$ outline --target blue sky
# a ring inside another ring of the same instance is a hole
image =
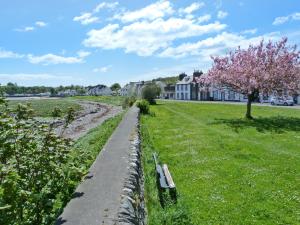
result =
[[[211,65],[210,55],[220,55],[238,46],[246,47],[250,43],[256,44],[263,38],[267,40],[279,40],[282,36],[287,36],[291,44],[300,44],[300,1],[292,0],[244,0],[190,1],[177,0],[169,1],[150,1],[133,0],[129,1],[65,0],[2,0],[0,4],[0,83],[15,82],[21,85],[48,85],[53,86],[74,84],[85,85],[105,84],[109,85],[115,82],[119,82],[123,85],[130,81],[146,80],[158,77],[177,75],[182,72],[190,73],[195,69],[206,71]]]

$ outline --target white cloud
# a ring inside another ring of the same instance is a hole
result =
[[[180,45],[176,47],[170,47],[163,51],[160,55],[162,57],[168,57],[179,58],[189,56],[194,56],[196,55],[201,56],[202,59],[209,61],[210,59],[210,55],[218,55],[223,54],[228,50],[236,48],[237,46],[241,46],[243,48],[247,47],[250,43],[255,44],[259,43],[263,38],[268,39],[278,40],[280,35],[277,33],[271,33],[260,36],[253,37],[248,39],[244,36],[226,32],[221,33],[223,34],[218,34],[217,36],[208,38],[194,43],[185,43]]]
[[[220,12],[219,10],[217,16],[219,19],[223,19],[227,17],[228,15],[228,13],[224,11],[220,10]]]
[[[142,19],[151,20],[149,21],[154,20],[158,18],[162,18],[166,16],[167,15],[171,15],[174,13],[174,9],[172,8],[172,4],[168,1],[161,0],[156,2],[138,10],[134,11],[127,11],[123,13],[119,14],[116,14],[113,18],[118,19],[125,23],[127,22],[131,22],[136,21]]]
[[[46,23],[42,21],[37,21],[36,20],[35,25],[39,27],[43,27],[47,26],[47,23]]]
[[[199,17],[198,18],[198,22],[201,23],[209,21],[211,19],[211,15],[207,14]]]
[[[206,4],[203,2],[195,2],[193,3],[187,7],[185,8],[179,9],[179,13],[191,14],[193,12],[203,7]]]
[[[86,25],[100,21],[99,20],[99,18],[95,16],[94,17],[92,13],[83,13],[79,16],[77,16],[73,18],[73,22],[74,21],[80,22],[82,25]]]
[[[98,68],[93,69],[93,72],[98,73],[99,72],[104,73],[108,72],[108,71],[112,66],[113,65],[109,65],[105,66]]]
[[[277,17],[275,19],[272,24],[275,25],[280,25],[285,23],[289,21],[289,20],[293,21],[291,20],[300,20],[300,12],[296,12],[296,13],[291,14],[287,16]]]
[[[86,56],[90,55],[90,52],[82,51],[80,51],[76,54],[79,56],[75,57],[66,57],[58,55],[52,54],[51,53],[39,56],[35,56],[31,54],[28,55],[28,61],[33,64],[53,65],[60,64],[68,64],[83,63]]]
[[[90,55],[91,53],[87,51],[86,51],[81,50],[77,52],[77,53],[79,57],[80,58],[84,58]]]
[[[3,58],[21,58],[25,56],[11,51],[4,50],[0,48],[0,59]]]
[[[257,32],[257,28],[252,28],[254,29],[248,29],[241,32],[241,34],[255,34]]]
[[[138,21],[122,27],[118,24],[110,24],[98,30],[94,29],[88,32],[88,38],[83,41],[83,44],[87,47],[96,47],[104,49],[111,49],[124,48],[126,53],[135,53],[141,56],[148,56],[152,55],[159,50],[168,47],[174,40],[198,36],[209,33],[223,30],[227,26],[218,22],[203,25],[199,24],[196,20],[184,18],[176,18],[172,17],[165,20],[161,18],[151,21]]]
[[[107,2],[103,2],[99,4],[96,6],[96,7],[93,11],[94,13],[98,13],[100,10],[105,8],[112,9],[116,8],[119,4],[118,2],[113,2],[111,3]]]
[[[287,16],[285,17],[279,17],[275,18],[275,19],[272,24],[275,25],[279,25],[285,23],[289,20],[289,17]]]
[[[15,31],[20,32],[29,32],[35,30],[35,27],[31,26],[26,26],[28,27],[20,28],[16,28]]]

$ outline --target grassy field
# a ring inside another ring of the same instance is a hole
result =
[[[122,96],[74,96],[76,97],[72,97],[69,99],[83,100],[99,102],[110,104],[114,105],[121,106],[123,101],[126,98]]]
[[[82,108],[79,104],[74,101],[73,101],[66,99],[44,99],[40,100],[30,100],[26,101],[22,100],[12,100],[7,103],[9,103],[9,107],[14,108],[16,108],[19,103],[24,104],[30,103],[34,111],[34,116],[43,117],[51,117],[51,113],[55,107],[57,107],[61,109],[63,113],[64,114],[67,110],[70,107],[72,107],[76,110],[74,111],[78,111]]]
[[[300,110],[253,106],[253,115],[257,118],[251,122],[243,119],[246,107],[241,105],[201,104],[160,102],[155,106],[151,106],[152,115],[144,116],[141,119],[143,156],[143,163],[145,174],[145,192],[149,225],[201,224],[300,224]],[[164,209],[160,205],[155,180],[154,164],[151,155],[153,151],[158,151],[161,162],[167,163],[177,186],[179,197],[177,205],[167,204]]]

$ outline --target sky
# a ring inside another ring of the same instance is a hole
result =
[[[159,77],[174,76],[185,71],[189,75],[195,70],[207,71],[212,65],[211,56],[222,55],[239,46],[245,48],[250,44],[257,44],[263,39],[276,41],[287,36],[290,44],[300,45],[300,0],[206,0],[201,1],[177,0],[164,0],[152,1],[148,0],[112,1],[86,0],[0,0],[0,84],[11,82],[26,86],[37,85],[57,86],[62,85],[92,85],[101,84],[110,85],[117,82],[123,85],[131,81],[147,80]]]

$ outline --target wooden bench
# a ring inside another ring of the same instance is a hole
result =
[[[156,173],[157,183],[159,187],[160,191],[169,190],[169,193],[172,200],[177,201],[177,198],[176,187],[170,172],[166,163],[161,166],[158,162],[158,158],[156,153],[153,153],[153,158],[155,163],[155,167]]]

